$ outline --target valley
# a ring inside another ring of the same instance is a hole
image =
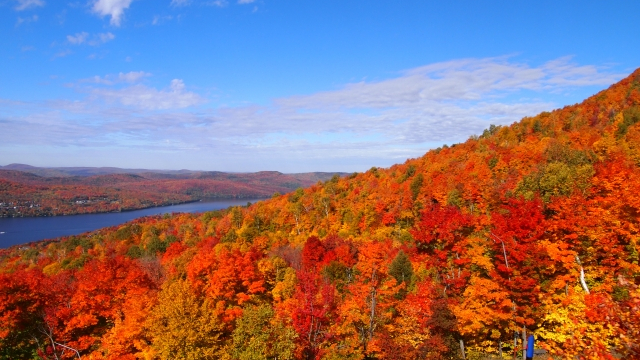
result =
[[[344,176],[344,173],[315,173],[285,174],[267,171],[254,173],[195,172],[187,171],[166,172],[143,170],[131,170],[111,168],[39,168],[23,165],[15,164],[0,167],[0,217],[53,216],[126,211],[161,206],[165,206],[207,199],[224,199],[267,198],[276,193],[286,193],[301,187],[306,187],[329,179],[333,176]]]

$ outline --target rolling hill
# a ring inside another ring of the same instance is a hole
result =
[[[465,142],[432,150],[423,156],[385,169],[378,168],[341,178],[337,177],[253,205],[216,212],[143,218],[124,225],[52,242],[47,241],[0,252],[0,358],[22,358],[30,354],[71,358],[76,353],[92,358],[231,359],[433,359],[484,358],[490,355],[510,356],[521,350],[527,334],[535,334],[536,344],[552,356],[569,359],[631,359],[640,357],[640,69],[622,81],[576,105],[529,117],[509,126],[494,126]]]
[[[157,171],[108,168],[38,168],[13,164],[0,169],[0,216],[50,216],[130,210],[154,206],[160,206],[211,198],[265,198],[277,193],[284,193],[330,179],[333,175],[342,176],[346,175],[342,173],[317,173],[284,174],[273,171],[249,173],[199,172],[185,171],[161,172]],[[81,174],[102,173],[99,175],[81,176]]]

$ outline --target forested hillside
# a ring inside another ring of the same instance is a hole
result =
[[[580,104],[523,119],[510,126],[494,126],[463,143],[432,150],[420,158],[384,169],[376,168],[344,178],[339,177],[252,205],[197,215],[185,214],[141,219],[117,228],[103,229],[87,235],[3,250],[0,274],[0,358],[191,359],[460,359],[474,359],[489,354],[509,356],[522,347],[521,334],[535,333],[538,345],[554,356],[570,359],[640,358],[640,75],[639,71]]]
[[[121,211],[168,205],[212,198],[262,198],[269,197],[276,192],[285,193],[302,186],[308,186],[330,178],[335,174],[345,175],[341,173],[314,173],[284,174],[274,171],[265,171],[254,173],[241,173],[176,171],[165,173],[154,171],[143,171],[139,173],[113,173],[89,176],[67,175],[75,172],[126,171],[122,169],[102,168],[69,168],[81,170],[60,170],[68,168],[39,168],[14,165],[6,167],[0,170],[0,217],[43,216],[50,216]],[[49,174],[55,171],[56,176],[41,176],[34,173]],[[28,171],[8,170],[7,167],[23,169]]]

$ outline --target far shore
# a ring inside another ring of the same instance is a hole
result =
[[[270,197],[266,196],[225,196],[223,197],[208,197],[199,199],[183,201],[176,201],[169,203],[157,205],[152,205],[122,209],[115,211],[100,211],[78,212],[74,212],[59,214],[45,214],[27,215],[21,214],[18,216],[14,216],[0,215],[0,218],[27,218],[50,217],[70,216],[95,214],[116,213],[135,211],[152,208],[165,207],[198,202],[207,202],[219,200],[231,200],[238,199],[236,200],[249,199],[266,199]]]

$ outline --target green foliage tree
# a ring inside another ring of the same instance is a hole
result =
[[[634,106],[624,111],[623,116],[623,121],[620,123],[616,132],[617,137],[619,138],[625,135],[630,127],[639,122],[640,122],[640,107]]]
[[[584,192],[590,187],[590,179],[594,174],[594,170],[592,164],[586,164],[574,166],[569,165],[563,162],[554,162],[547,165],[539,171],[523,178],[516,188],[516,192],[522,194],[525,198],[529,200],[533,199],[536,193],[540,194],[542,198],[545,202],[549,202],[552,196],[567,196],[571,194],[574,188]]]
[[[128,250],[126,255],[130,258],[135,259],[139,258],[144,254],[138,245],[132,245]]]
[[[407,293],[407,289],[411,283],[413,275],[413,267],[410,260],[408,256],[404,251],[400,250],[394,259],[390,264],[388,272],[391,276],[395,278],[398,284],[404,283],[405,287],[402,289],[400,289],[397,295],[398,298],[404,298]]]
[[[161,240],[156,236],[153,236],[148,242],[146,250],[149,255],[155,255],[159,253],[163,253],[166,251],[167,245],[166,243]]]
[[[410,187],[413,199],[415,200],[419,194],[423,183],[423,175],[420,173],[415,176],[411,182]]]

